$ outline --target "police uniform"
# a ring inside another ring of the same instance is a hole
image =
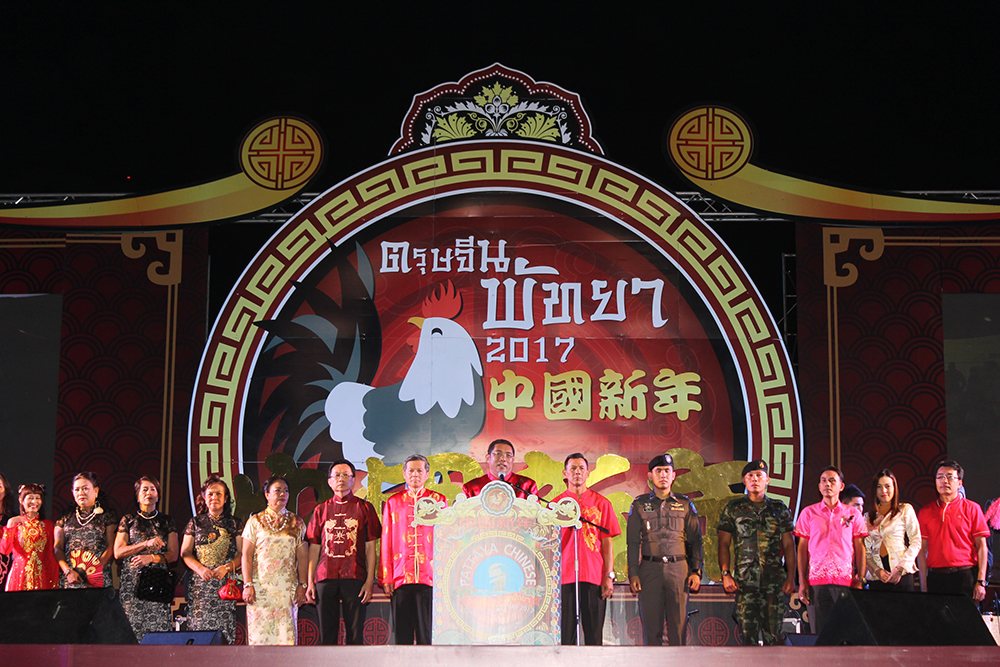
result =
[[[638,576],[640,580],[639,605],[643,626],[644,644],[649,645],[662,645],[662,632],[665,616],[669,645],[682,646],[686,624],[687,600],[686,581],[690,572],[701,573],[703,552],[701,530],[696,510],[691,500],[685,496],[672,493],[665,499],[659,499],[654,492],[637,496],[631,506],[627,522],[628,578]],[[655,458],[650,464],[651,471],[654,462],[666,460],[666,465],[673,467],[672,459],[668,456]]]

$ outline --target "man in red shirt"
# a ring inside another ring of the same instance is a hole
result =
[[[352,490],[355,477],[355,466],[344,458],[332,463],[327,481],[335,496],[316,507],[307,528],[306,535],[309,546],[308,582],[306,596],[307,602],[316,603],[319,618],[321,644],[332,645],[337,644],[342,606],[345,625],[347,644],[363,644],[363,629],[367,604],[371,599],[376,567],[376,543],[381,533],[381,525],[375,508],[368,502],[355,496]]]
[[[404,461],[403,472],[407,488],[387,498],[383,509],[381,552],[381,580],[383,589],[390,598],[395,628],[395,643],[406,645],[418,644],[427,645],[431,643],[433,591],[433,526],[413,525],[416,503],[423,498],[431,498],[446,507],[448,501],[444,495],[425,487],[431,469],[426,457],[415,453]]]
[[[514,473],[513,468],[515,452],[513,445],[506,439],[497,439],[490,444],[487,453],[487,474],[465,483],[462,488],[462,492],[467,499],[478,495],[487,483],[502,479],[514,487],[515,495],[520,498],[526,498],[530,495],[537,495],[537,486],[534,480]]]
[[[925,586],[927,592],[971,595],[976,602],[984,600],[987,584],[987,567],[988,555],[986,538],[991,534],[979,504],[960,496],[964,473],[963,467],[954,460],[943,460],[935,468],[935,482],[939,497],[936,501],[922,508],[918,515],[922,540],[922,550],[927,566]]]
[[[621,533],[618,518],[609,500],[586,486],[590,465],[582,453],[573,453],[565,459],[563,474],[568,489],[553,500],[552,505],[565,498],[573,498],[580,505],[581,517],[597,525],[585,523],[579,529],[563,528],[561,537],[562,587],[562,645],[575,645],[577,641],[576,606],[575,583],[579,575],[580,613],[586,645],[602,645],[607,599],[612,596],[615,577],[612,538]],[[579,554],[579,567],[577,571],[577,550]]]

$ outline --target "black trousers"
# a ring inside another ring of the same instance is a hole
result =
[[[644,644],[648,646],[662,646],[664,621],[666,623],[668,641],[671,646],[679,646],[684,645],[687,618],[686,614],[688,594],[686,587],[688,572],[686,561],[681,560],[676,562],[666,563],[644,561],[639,564],[638,572],[642,588],[639,594],[639,606],[643,627]]]
[[[914,576],[911,572],[902,576],[897,584],[890,584],[880,581],[868,581],[868,588],[871,590],[889,591],[900,592],[912,592],[915,590],[914,585]]]
[[[584,644],[598,646],[603,645],[603,632],[606,610],[606,601],[601,596],[601,586],[587,582],[580,582],[580,614],[583,627]],[[577,640],[575,584],[562,584],[561,595],[562,602],[561,615],[561,641],[563,645],[576,645]]]
[[[346,645],[363,645],[363,631],[367,605],[362,605],[359,597],[364,581],[356,579],[326,579],[316,583],[317,610],[320,626],[320,641],[322,645],[336,645],[338,641],[341,613],[342,607],[345,625]]]
[[[975,578],[978,573],[977,567],[968,568],[949,572],[945,572],[932,568],[927,572],[927,593],[962,594],[971,597],[975,586]]]
[[[819,634],[827,621],[834,605],[841,595],[848,590],[848,586],[829,584],[824,585],[812,585],[812,603],[809,607],[810,619],[810,626],[814,633]]]
[[[400,645],[427,645],[431,644],[432,627],[433,591],[431,586],[423,584],[406,584],[394,589],[390,600],[395,629],[395,644]]]

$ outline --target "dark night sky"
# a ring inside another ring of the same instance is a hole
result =
[[[581,94],[607,156],[674,190],[690,190],[663,158],[662,135],[677,113],[709,101],[734,108],[755,125],[756,162],[778,171],[874,190],[1000,189],[995,157],[1000,154],[998,63],[999,3],[869,3],[878,7],[837,3],[824,10],[801,8],[809,3],[661,3],[653,10],[628,3],[565,3],[565,9],[552,9],[549,3],[412,3],[400,11],[385,3],[274,3],[150,3],[8,2],[0,24],[0,59],[4,82],[0,115],[4,136],[0,153],[0,193],[150,192],[218,179],[238,170],[236,151],[245,132],[260,120],[278,114],[302,115],[322,129],[328,150],[325,171],[310,191],[326,188],[385,157],[414,94],[497,61]],[[774,305],[773,286],[780,283],[780,249],[794,250],[791,224],[763,229],[720,229]]]

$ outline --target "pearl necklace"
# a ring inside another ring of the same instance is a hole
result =
[[[154,518],[158,515],[158,510],[154,509],[152,513],[148,515],[144,513],[140,510],[137,511],[137,515],[145,519],[150,520]]]
[[[81,515],[79,506],[77,506],[76,511],[76,517],[78,522],[81,527],[89,525],[97,515],[97,514],[101,513],[96,506],[94,507],[89,515],[85,521]]]
[[[288,512],[284,509],[279,513],[268,507],[262,514],[262,519],[267,528],[272,532],[279,532],[284,529],[288,522],[289,518]],[[271,518],[271,514],[277,515],[279,521],[276,526],[275,520]]]

